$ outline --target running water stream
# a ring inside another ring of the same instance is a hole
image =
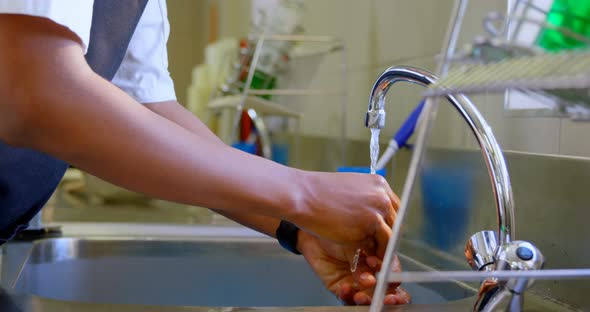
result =
[[[375,174],[377,168],[376,167],[379,155],[379,141],[380,129],[378,128],[371,128],[370,150],[370,159],[371,163],[370,168],[370,172],[371,174]]]
[[[370,173],[375,175],[376,171],[376,167],[379,155],[379,140],[380,128],[371,128],[370,151],[370,158],[371,162],[370,167]],[[361,254],[361,250],[360,248],[356,250],[350,270],[351,272],[355,272],[358,266],[358,262]]]

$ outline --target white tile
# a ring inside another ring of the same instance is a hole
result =
[[[559,119],[555,118],[535,117],[515,117],[505,116],[498,125],[493,125],[494,129],[499,131],[500,136],[499,141],[503,149],[524,152],[548,154],[558,154],[559,150]]]
[[[369,65],[372,61],[369,56],[370,47],[370,20],[373,1],[341,0],[308,0],[305,2],[306,12],[304,19],[304,25],[306,34],[315,35],[329,35],[338,37],[344,40],[346,44],[348,52],[349,64],[352,68],[357,68]]]
[[[287,72],[279,77],[279,83],[281,88],[303,89],[330,89],[341,88],[342,82],[341,59],[336,62],[330,62],[334,57],[308,57],[304,58],[296,59],[291,60],[289,68]]]
[[[449,0],[424,0],[420,1],[408,0],[376,0],[374,27],[376,31],[376,45],[377,63],[381,64],[402,59],[415,58],[420,56],[436,54],[440,50],[453,1]]]
[[[316,96],[314,97],[302,97],[300,100],[299,105],[303,113],[301,120],[301,131],[303,135],[326,137],[336,138],[339,136],[340,124],[340,110],[336,108],[340,105],[337,98],[329,96]]]
[[[419,1],[411,0],[375,0],[376,17],[375,21],[377,30],[376,43],[377,64],[381,64],[399,60],[437,54],[441,51],[444,39],[449,23],[454,0],[423,0]],[[476,0],[469,3],[467,13],[464,18],[457,47],[461,48],[464,44],[472,42],[473,38],[485,33],[481,22],[488,12],[495,11],[505,12],[506,0]]]
[[[250,29],[250,23],[251,1],[222,0],[218,2],[219,6],[218,7],[219,11],[218,34],[219,38],[227,37],[244,38],[246,37]]]
[[[289,101],[294,101],[299,108],[303,112],[302,125],[302,133],[307,135],[336,138],[339,138],[341,134],[342,116],[342,100],[346,102],[346,129],[347,137],[357,140],[368,139],[367,130],[363,125],[364,115],[367,109],[368,97],[372,82],[374,78],[371,72],[367,71],[358,71],[348,75],[346,91],[348,96],[344,99],[340,96],[301,96],[294,100],[289,99]],[[338,77],[326,75],[326,79],[337,80],[340,84]],[[317,85],[327,85],[324,82],[318,81]],[[334,84],[332,80],[328,84]]]
[[[435,67],[434,57],[440,50],[454,0],[365,0],[306,0],[305,30],[307,34],[321,34],[342,37],[348,46],[347,62],[348,72],[347,92],[347,131],[349,139],[368,140],[369,134],[363,123],[369,93],[374,81],[383,70],[392,65],[410,65],[433,71]],[[476,105],[498,134],[498,139],[511,149],[539,152],[557,152],[559,140],[554,129],[556,125],[554,120],[544,121],[529,120],[521,121],[504,116],[502,107],[488,102],[498,102],[482,96],[472,98]],[[284,100],[292,105],[299,106],[304,115],[302,122],[303,134],[312,135],[338,137],[340,133],[340,98],[327,96],[323,97],[315,96]],[[295,64],[288,87],[335,88],[340,85],[340,55],[335,54],[314,63]],[[476,147],[469,129],[454,108],[443,103],[436,122],[431,144],[448,147]],[[390,137],[421,99],[422,87],[401,83],[393,87],[387,98],[387,123],[381,138],[384,143]],[[481,20],[490,10],[504,10],[504,0],[475,0],[470,2],[461,37],[461,42],[470,42],[475,35],[482,33]],[[539,132],[546,135],[544,139],[531,138],[527,136]]]
[[[492,128],[497,140],[502,148],[506,150],[535,153],[550,154],[557,154],[559,151],[559,137],[560,121],[558,118],[536,117],[515,117],[507,114],[504,108],[504,102],[502,93],[494,95],[488,94],[487,106],[484,116]]]
[[[562,119],[561,123],[560,142],[560,154],[563,155],[569,156],[590,157],[590,122],[576,122],[569,119]]]
[[[466,15],[465,15],[458,42],[458,48],[467,43],[471,43],[474,37],[485,34],[482,21],[483,21],[487,14],[494,11],[504,13],[506,12],[507,0],[475,0],[469,2]]]

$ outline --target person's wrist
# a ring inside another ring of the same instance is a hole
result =
[[[299,226],[304,226],[305,222],[311,214],[309,202],[310,196],[307,194],[310,176],[310,172],[296,169],[293,169],[291,182],[292,180],[291,188],[289,194],[287,214],[286,212],[284,219]]]
[[[304,255],[306,254],[306,249],[310,240],[314,238],[314,237],[303,230],[299,230],[298,233],[297,243],[296,247],[299,252]]]

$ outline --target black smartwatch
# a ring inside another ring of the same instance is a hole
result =
[[[297,226],[287,221],[282,220],[280,224],[276,231],[276,237],[280,245],[287,250],[298,255],[302,254],[297,250],[298,234],[299,230]]]

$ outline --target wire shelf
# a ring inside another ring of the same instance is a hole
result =
[[[558,116],[568,116],[574,119],[590,121],[590,95],[586,89],[590,88],[590,52],[587,48],[590,44],[590,39],[566,27],[547,23],[548,11],[535,4],[534,0],[516,0],[507,13],[489,12],[483,22],[486,35],[477,38],[464,50],[444,60],[453,69],[423,94],[427,96],[441,96],[456,93],[474,94],[479,93],[498,93],[510,90],[516,90],[531,96],[531,101],[536,102],[545,97],[547,105],[545,110],[551,110]],[[573,50],[547,51],[540,47],[541,38],[548,30],[556,33],[571,42],[577,43],[579,47]],[[571,18],[582,19],[565,12],[559,12]],[[528,42],[522,38],[527,37]]]

